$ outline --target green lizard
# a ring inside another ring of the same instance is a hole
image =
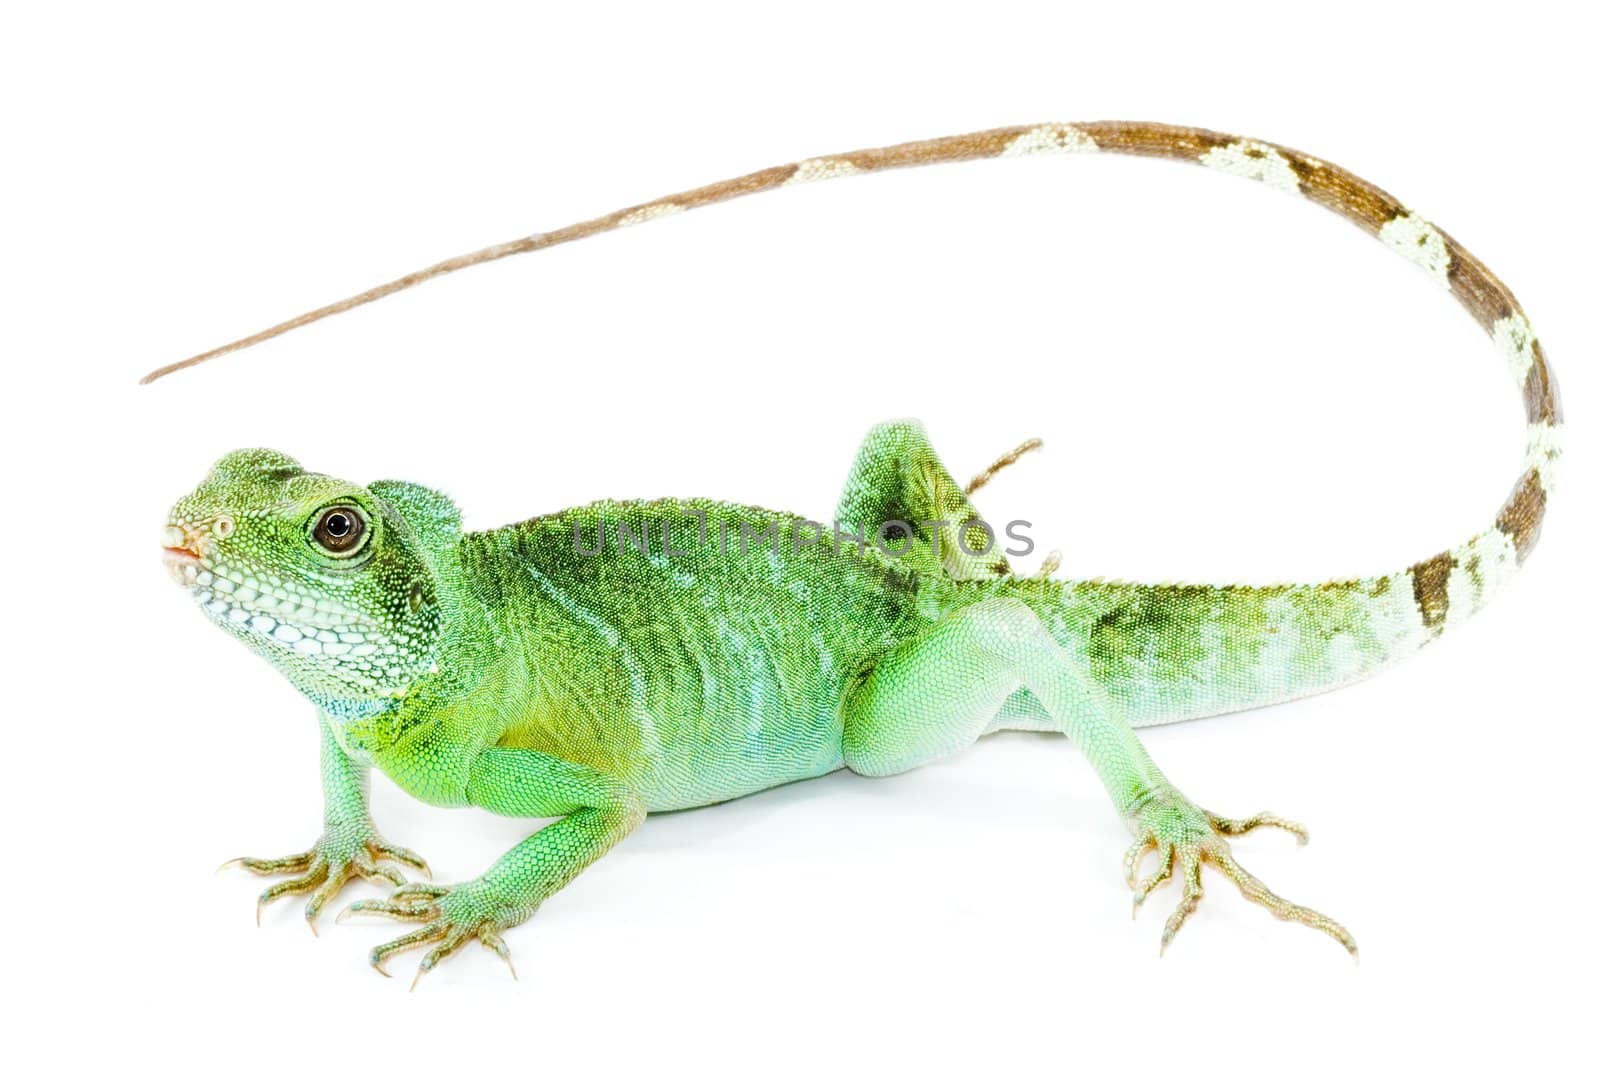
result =
[[[1182,894],[1160,937],[1163,951],[1202,900],[1201,867],[1211,865],[1274,915],[1324,931],[1355,954],[1355,939],[1329,917],[1279,898],[1233,859],[1226,838],[1264,826],[1305,830],[1270,813],[1230,819],[1195,805],[1160,772],[1132,728],[1278,702],[1350,682],[1422,646],[1480,607],[1534,547],[1558,457],[1559,401],[1541,348],[1509,290],[1453,240],[1359,177],[1291,149],[1194,129],[1135,122],[1010,128],[817,159],[758,172],[441,264],[153,375],[254,342],[451,270],[782,184],[887,167],[1043,151],[1113,151],[1187,159],[1300,193],[1352,219],[1434,275],[1475,316],[1509,360],[1526,405],[1527,466],[1492,524],[1453,549],[1377,578],[1272,587],[1142,585],[1080,580],[1015,575],[1001,538],[972,505],[972,493],[1035,441],[1007,455],[965,488],[950,475],[917,422],[884,423],[867,436],[831,523],[711,500],[603,501],[488,532],[464,533],[458,508],[440,492],[396,480],[361,484],[310,472],[275,450],[233,451],[170,511],[164,542],[167,567],[211,619],[273,663],[319,709],[325,832],[309,851],[280,859],[233,861],[255,874],[287,874],[259,899],[303,893],[311,923],[352,877],[391,885],[391,894],[346,908],[421,925],[371,952],[374,968],[408,947],[427,946],[417,978],[473,939],[510,961],[503,934],[655,812],[701,806],[846,767],[867,776],[897,773],[957,751],[996,729],[1060,730],[1081,748],[1134,837],[1123,870],[1136,906],[1169,879]],[[451,886],[407,882],[386,860],[427,870],[419,857],[378,837],[365,803],[370,766],[430,805],[474,805],[503,815],[554,818],[475,879]]]

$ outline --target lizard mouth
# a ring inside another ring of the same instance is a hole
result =
[[[162,559],[172,579],[181,586],[187,587],[193,584],[198,576],[201,562],[201,557],[190,549],[167,546],[162,548]]]

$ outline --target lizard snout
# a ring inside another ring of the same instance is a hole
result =
[[[186,587],[194,584],[199,575],[202,562],[203,541],[199,532],[182,526],[168,525],[164,531],[161,544],[162,558],[170,576],[179,584]]]

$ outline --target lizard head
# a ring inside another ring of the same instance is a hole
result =
[[[376,482],[366,486],[306,471],[288,456],[269,450],[249,448],[224,455],[195,490],[178,501],[170,511],[163,540],[163,556],[169,572],[211,619],[277,666],[300,689],[334,714],[358,715],[397,696],[407,685],[434,669],[435,649],[445,613],[441,576],[448,568],[460,530],[460,514],[443,494],[405,482]]]

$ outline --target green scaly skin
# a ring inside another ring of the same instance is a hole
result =
[[[1292,148],[1200,129],[1134,121],[1005,127],[811,159],[755,172],[451,259],[151,374],[148,381],[457,270],[777,187],[901,167],[1018,155],[1107,152],[1177,159],[1265,183],[1332,209],[1422,268],[1466,307],[1508,360],[1527,415],[1526,466],[1491,524],[1453,549],[1368,579],[1267,587],[1155,586],[1014,575],[997,536],[976,532],[970,493],[952,479],[915,422],[884,423],[866,438],[834,519],[850,532],[908,522],[918,533],[864,547],[795,516],[712,501],[603,502],[492,531],[464,535],[456,506],[438,492],[400,481],[361,485],[306,472],[285,455],[260,449],[230,453],[171,513],[165,540],[169,567],[213,620],[272,662],[320,710],[326,831],[309,852],[279,860],[236,860],[252,872],[293,874],[261,895],[307,894],[310,921],[352,876],[399,885],[389,897],[350,906],[422,925],[372,952],[374,967],[404,948],[428,945],[418,976],[474,938],[509,960],[502,935],[654,812],[707,804],[838,769],[889,775],[951,753],[998,728],[1062,731],[1080,747],[1135,837],[1124,870],[1136,904],[1170,878],[1184,891],[1161,936],[1164,949],[1201,900],[1201,867],[1211,865],[1275,915],[1323,930],[1355,953],[1355,940],[1331,919],[1278,898],[1234,861],[1224,838],[1266,826],[1305,831],[1268,813],[1235,820],[1196,807],[1165,778],[1132,728],[1274,703],[1351,682],[1421,647],[1479,609],[1527,557],[1538,537],[1560,453],[1561,403],[1541,345],[1511,291],[1451,237],[1363,178]],[[560,820],[533,834],[477,879],[450,887],[405,884],[384,859],[421,866],[419,858],[378,838],[367,811],[364,776],[373,765],[423,802]],[[649,540],[594,549],[597,526],[614,536],[621,525]],[[738,532],[775,525],[772,543],[742,545]],[[348,542],[324,523],[335,511],[354,518]],[[734,530],[735,545],[702,536],[697,524]],[[1141,861],[1154,850],[1157,869],[1141,878]]]
[[[408,946],[429,945],[418,976],[473,938],[505,957],[502,935],[654,812],[705,805],[848,766],[862,774],[892,774],[961,749],[984,733],[1001,728],[1060,730],[1078,743],[1136,837],[1126,874],[1138,901],[1176,872],[1187,889],[1162,938],[1165,946],[1200,899],[1199,867],[1210,862],[1276,914],[1325,930],[1354,952],[1354,940],[1336,922],[1277,898],[1233,861],[1223,837],[1269,824],[1304,832],[1270,815],[1233,821],[1195,807],[1161,773],[1134,735],[1132,725],[1285,698],[1329,683],[1313,629],[1337,616],[1357,649],[1381,644],[1378,626],[1361,623],[1364,586],[1349,584],[1258,590],[1117,586],[1014,576],[996,542],[963,548],[937,534],[866,548],[792,515],[709,501],[600,502],[490,532],[463,534],[458,510],[440,493],[398,481],[360,485],[309,472],[276,451],[231,452],[169,515],[168,565],[213,620],[269,660],[319,709],[328,829],[312,851],[279,861],[239,860],[252,872],[298,874],[261,895],[308,894],[311,920],[349,877],[401,882],[379,859],[422,860],[377,838],[366,810],[364,774],[374,765],[417,799],[440,806],[473,805],[508,816],[560,818],[518,845],[479,878],[451,887],[411,884],[348,909],[415,921],[421,928],[373,950],[374,967]],[[853,471],[836,520],[847,530],[895,516],[960,523],[979,516],[912,422],[875,429]],[[336,507],[363,517],[364,534],[352,553],[331,554],[314,533],[320,517]],[[1287,660],[1261,628],[1262,613],[1312,626]],[[619,523],[652,531],[649,553],[613,541]],[[1211,648],[1213,672],[1200,692],[1194,669],[1201,647]],[[1140,880],[1137,863],[1149,849],[1159,853],[1156,873]],[[1342,655],[1340,669],[1358,674],[1377,662]]]

